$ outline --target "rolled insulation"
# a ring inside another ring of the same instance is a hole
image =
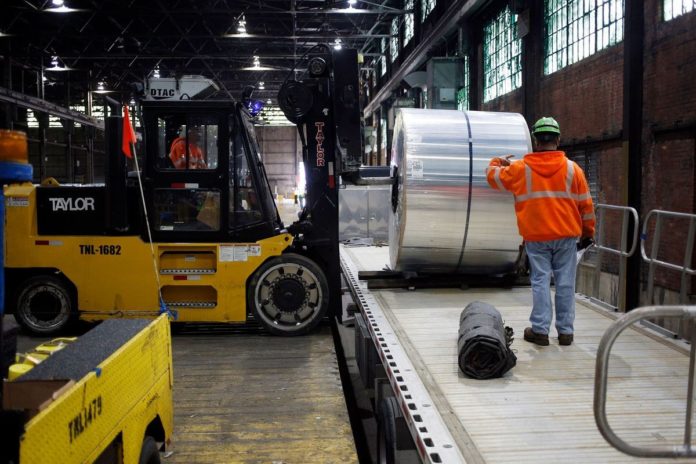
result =
[[[469,273],[490,275],[512,272],[522,240],[517,231],[513,197],[510,193],[497,191],[487,184],[485,171],[491,158],[513,154],[517,160],[532,150],[528,127],[523,117],[516,113],[415,109],[401,109],[396,118],[392,147],[392,184],[389,235],[391,268],[396,270],[435,273]]]

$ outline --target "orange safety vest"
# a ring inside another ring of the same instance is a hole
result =
[[[169,156],[173,164],[176,169],[186,169],[186,142],[184,137],[179,137],[172,142]],[[189,143],[189,156],[188,169],[206,169],[207,165],[203,156],[201,149],[196,144]]]
[[[514,161],[508,166],[503,166],[498,158],[493,159],[486,170],[487,180],[490,186],[498,190],[513,192],[515,199],[515,208],[519,231],[525,241],[546,241],[572,237],[594,237],[595,219],[592,200],[584,173],[576,163],[566,158],[563,151],[530,152],[521,160]]]

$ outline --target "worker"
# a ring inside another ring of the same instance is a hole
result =
[[[198,144],[201,138],[200,128],[195,126],[188,129],[188,169],[207,169],[207,165],[201,149]],[[175,169],[186,169],[186,138],[182,135],[175,139],[171,144],[169,157]]]
[[[556,294],[555,298],[556,326],[560,345],[571,345],[574,336],[575,302],[575,282],[578,247],[587,247],[593,243],[595,220],[592,200],[584,173],[576,163],[568,159],[563,151],[558,150],[561,132],[558,122],[553,117],[543,117],[536,122],[532,129],[534,152],[524,155],[523,159],[510,161],[511,156],[492,158],[486,171],[488,184],[494,189],[511,191],[515,197],[515,208],[519,232],[523,238],[530,266],[533,306],[530,318],[531,327],[524,329],[524,340],[543,346],[549,345],[549,331],[553,314],[550,287],[550,280],[553,273]]]

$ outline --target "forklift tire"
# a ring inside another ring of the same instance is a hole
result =
[[[139,464],[159,464],[161,463],[159,451],[157,444],[154,438],[150,436],[146,436],[143,442],[142,446],[139,460]]]
[[[393,397],[389,397],[380,401],[378,413],[377,448],[377,461],[381,464],[396,464],[397,442],[397,429],[396,422],[398,417],[401,417],[401,412],[399,408],[397,400]]]
[[[247,287],[247,302],[254,319],[262,324],[267,331],[275,335],[294,336],[306,334],[314,328],[326,314],[329,302],[328,283],[323,271],[316,263],[302,255],[289,253],[269,259],[253,274]]]
[[[45,275],[40,275],[29,278],[20,285],[14,313],[16,321],[27,331],[36,335],[53,335],[68,327],[75,317],[75,310],[72,295],[63,281],[53,276]]]

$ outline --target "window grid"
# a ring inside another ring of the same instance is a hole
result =
[[[437,0],[421,0],[421,22],[424,22],[433,10],[436,4]]]
[[[391,36],[389,40],[390,56],[390,61],[393,63],[396,59],[398,55],[400,47],[399,38],[399,17],[395,16],[391,22],[390,32]]]
[[[408,44],[414,35],[414,13],[404,15],[404,45]],[[405,0],[403,9],[413,11],[414,7],[414,0]]]
[[[664,21],[668,21],[677,17],[683,15],[692,11],[696,10],[696,0],[663,0],[663,11]]]
[[[624,0],[546,0],[544,15],[546,31],[545,36],[545,52],[544,73],[548,75],[585,58],[605,48],[615,45],[623,40],[624,30]]]
[[[380,77],[385,75],[386,74],[387,66],[386,60],[387,60],[386,54],[387,46],[387,42],[386,38],[383,37],[381,40],[381,49],[382,55],[380,58]]]
[[[464,56],[463,71],[463,87],[459,89],[456,96],[457,108],[458,110],[463,111],[469,110],[469,89],[470,85],[469,66],[469,61],[468,56]]]
[[[516,30],[515,26],[517,15],[511,13],[507,6],[497,17],[487,23],[484,27],[484,103],[521,87],[522,82],[521,61],[522,40],[516,37]]]

